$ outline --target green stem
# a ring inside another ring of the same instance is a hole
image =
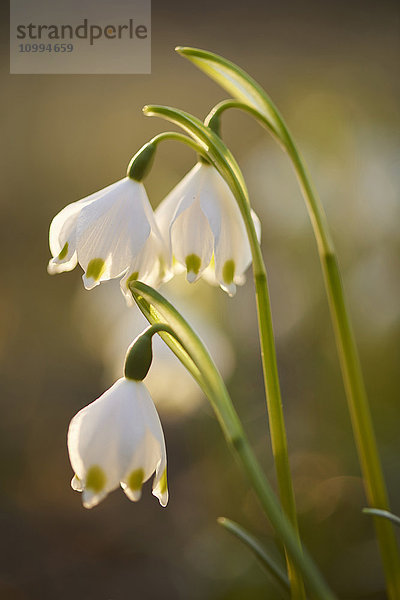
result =
[[[198,153],[206,158],[207,154],[205,153],[203,148],[196,142],[192,139],[185,135],[178,132],[162,132],[151,139],[149,143],[158,145],[162,141],[174,141],[183,142],[194,150]]]
[[[127,176],[136,181],[142,181],[151,170],[154,160],[155,152],[160,142],[165,141],[176,141],[184,143],[197,152],[202,160],[207,162],[207,155],[203,148],[192,139],[187,136],[177,132],[164,132],[155,136],[140,148],[131,159],[127,168]]]
[[[295,168],[311,219],[316,239],[328,297],[338,351],[353,428],[365,484],[367,498],[370,506],[389,511],[389,502],[375,435],[373,423],[363,378],[359,356],[350,319],[336,253],[329,232],[323,208],[310,183],[305,167],[293,142],[288,134],[291,142],[289,153]],[[400,600],[400,558],[394,531],[390,522],[375,517],[375,526],[385,573],[389,598],[396,600]]]
[[[282,507],[288,516],[295,530],[300,544],[300,538],[294,492],[290,469],[287,440],[279,380],[273,328],[266,269],[249,207],[239,187],[237,191],[239,203],[246,226],[251,248],[257,307],[258,324],[261,350],[262,364],[269,420],[272,447]],[[305,599],[305,591],[301,576],[296,570],[289,557],[287,555],[288,573],[292,588],[292,598],[301,600]],[[205,125],[214,124],[213,129],[219,134],[219,111],[217,106],[208,116],[205,121]],[[224,109],[230,107],[229,101],[224,103]],[[233,105],[238,103],[233,101]]]
[[[222,379],[218,374],[216,385],[218,390],[217,395],[211,387],[208,391],[208,396],[214,399],[213,406],[226,437],[243,468],[252,486],[255,491],[264,510],[282,541],[290,558],[289,562],[293,572],[303,574],[316,598],[320,600],[334,600],[335,596],[328,587],[306,551],[300,545],[298,533],[289,519],[282,511],[262,470],[250,446],[243,430],[241,424]],[[221,403],[225,407],[222,413],[219,407]],[[293,592],[293,585],[291,581],[292,594]]]
[[[371,506],[384,510],[390,510],[387,492],[377,446],[373,423],[365,388],[358,352],[351,324],[338,262],[333,242],[331,238],[324,209],[312,186],[304,164],[292,138],[282,119],[281,122],[281,137],[284,141],[283,146],[291,158],[309,214],[316,240],[326,288],[346,393],[368,501]],[[386,578],[389,597],[392,600],[400,600],[400,558],[394,531],[390,522],[375,518],[375,525]],[[245,104],[235,101],[224,101],[215,107],[208,118],[218,119],[223,111],[229,108],[239,108],[251,114],[273,133],[271,128],[259,112]]]
[[[262,469],[251,448],[223,380],[202,342],[179,313],[157,292],[139,281],[132,281],[130,288],[139,307],[150,322],[167,322],[171,330],[166,329],[162,326],[158,332],[171,349],[183,363],[194,376],[209,400],[228,443],[243,469],[277,535],[281,540],[296,567],[303,575],[316,599],[321,600],[335,600],[335,596],[329,588],[305,549],[301,548],[297,534],[288,518],[282,510]],[[179,348],[171,339],[179,340]]]
[[[278,372],[270,303],[266,270],[250,211],[246,210],[244,214],[253,260],[253,269],[256,297],[257,311],[262,363],[270,428],[271,442],[275,464],[281,502],[283,508],[293,526],[300,545],[300,539],[294,493],[289,462],[287,440],[282,404]],[[292,591],[292,599],[305,599],[305,593],[301,575],[295,567],[290,557],[287,555],[288,573]]]
[[[289,556],[291,568],[297,573],[303,574],[316,598],[320,600],[334,600],[335,596],[328,587],[306,551],[300,545],[298,533],[289,519],[282,511],[264,474],[249,444],[238,416],[234,408],[224,383],[218,372],[212,375],[214,380],[212,385],[203,387],[204,391],[210,399],[226,438],[242,466],[264,510],[278,535],[282,540]]]
[[[244,220],[249,239],[252,256],[262,360],[266,394],[270,423],[271,440],[281,501],[283,508],[294,528],[300,544],[300,540],[294,495],[288,457],[288,453],[278,374],[266,271],[251,212],[250,205],[244,180],[235,160],[221,140],[216,134],[191,115],[170,107],[148,106],[143,109],[144,114],[155,114],[176,122],[192,135],[206,150],[208,159],[218,168],[229,184],[236,198]],[[293,598],[297,600],[303,600],[305,595],[301,572],[293,564],[291,556],[287,553],[288,574],[291,582]]]
[[[158,323],[151,325],[140,334],[140,337],[144,335],[151,337],[157,333],[163,332],[167,333],[173,337],[180,345],[183,345],[182,342],[175,332],[168,324],[162,323]]]

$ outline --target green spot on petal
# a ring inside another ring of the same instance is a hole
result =
[[[104,272],[105,268],[105,261],[100,258],[95,258],[90,261],[87,268],[86,273],[86,277],[89,279],[93,279],[96,281],[98,281]]]
[[[222,274],[223,279],[225,283],[229,285],[233,282],[235,271],[235,263],[232,259],[227,261],[226,261],[223,267]]]
[[[66,242],[64,246],[60,252],[58,256],[59,260],[62,260],[67,256],[68,252],[68,242]]]
[[[201,259],[198,255],[194,254],[191,254],[186,257],[186,267],[188,272],[192,272],[196,274],[196,276],[199,272],[201,265]]]
[[[86,488],[91,490],[96,493],[100,492],[104,489],[106,482],[106,477],[104,472],[99,466],[95,465],[88,470],[86,478]]]
[[[133,471],[132,472],[129,476],[127,480],[127,484],[129,488],[133,491],[138,491],[141,489],[143,482],[144,476],[144,472],[142,468],[140,468]]]
[[[133,281],[135,281],[137,280],[139,276],[139,272],[135,271],[130,275],[126,281],[126,287],[129,288],[129,284]]]
[[[163,255],[159,255],[158,259],[159,261],[159,278],[162,279],[165,277],[167,269],[166,268],[166,263],[164,259]]]
[[[163,495],[167,490],[167,472],[166,468],[165,468],[161,477],[159,484],[160,493]]]

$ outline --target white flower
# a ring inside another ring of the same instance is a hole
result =
[[[68,434],[68,447],[71,464],[76,474],[71,483],[73,489],[83,492],[83,504],[87,509],[96,505],[109,493],[120,485],[130,500],[135,501],[140,500],[142,484],[155,473],[152,490],[162,506],[166,506],[168,499],[166,468],[166,452],[163,431],[155,406],[144,384],[140,381],[121,378],[99,398],[78,412],[70,423]]]
[[[48,265],[48,271],[52,274],[71,270],[79,263],[85,272],[83,278],[86,289],[91,289],[102,281],[126,275],[121,285],[125,294],[130,279],[139,279],[153,285],[158,285],[163,278],[167,260],[166,250],[160,234],[143,184],[127,177],[95,193],[65,207],[51,222],[49,235],[50,249],[53,256]]]
[[[199,162],[166,197],[156,211],[156,220],[164,239],[169,242],[173,258],[187,270],[187,278],[189,282],[195,281],[202,275],[210,280],[210,274],[230,296],[236,292],[236,284],[244,284],[244,273],[251,262],[251,253],[245,226],[239,207],[226,181],[213,166]],[[260,222],[253,211],[252,215],[257,231],[260,238]]]

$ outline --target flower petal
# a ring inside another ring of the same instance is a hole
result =
[[[82,494],[82,498],[83,506],[88,509],[92,508],[97,505],[106,497],[108,492],[104,491],[97,493],[90,489],[84,489]]]
[[[71,485],[72,489],[76,491],[81,492],[83,491],[83,487],[82,482],[76,474],[75,474],[71,481]]]
[[[161,506],[165,507],[167,505],[169,498],[169,494],[167,480],[167,475],[166,462],[161,461],[157,469],[156,475],[154,479],[152,492],[155,497],[157,497],[161,505]]]
[[[197,198],[183,211],[178,211],[171,224],[171,237],[173,254],[181,264],[186,265],[188,281],[192,282],[198,279],[203,271],[209,265],[213,251],[213,235],[207,219],[201,209],[200,202]]]
[[[48,270],[50,274],[57,273],[73,269],[77,265],[76,248],[76,230],[77,220],[82,209],[85,206],[98,199],[98,198],[114,189],[117,184],[115,183],[82,199],[68,205],[57,214],[53,219],[50,225],[49,234],[49,244],[51,252],[54,258],[49,262]]]
[[[77,260],[77,254],[75,250],[72,255],[68,256],[64,259],[60,258],[60,256],[55,257],[49,261],[47,269],[48,273],[51,275],[73,270],[76,266],[78,261]],[[69,245],[72,241],[65,243]],[[62,255],[62,252],[59,254]]]
[[[162,236],[168,243],[175,260],[186,266],[189,281],[195,281],[210,262],[212,251],[212,237],[214,230],[218,230],[218,215],[209,204],[210,197],[209,192],[208,171],[202,169],[202,163],[197,163],[161,203],[157,209],[155,214]],[[180,272],[179,265],[175,264],[174,271]],[[195,230],[196,236],[192,235]],[[208,215],[204,210],[208,210]]]
[[[166,461],[165,442],[160,421],[154,404],[144,384],[122,378],[98,399],[83,409],[72,419],[68,433],[68,448],[72,467],[76,474],[71,482],[72,488],[83,492],[83,502],[85,507],[90,508],[100,502],[106,495],[120,484],[129,498],[135,501],[140,498],[142,484],[150,478],[156,470],[156,478],[161,464],[165,470]],[[162,500],[165,501],[166,492],[163,487]]]
[[[69,204],[54,217],[50,225],[49,234],[49,244],[51,253],[55,257],[62,251],[64,246],[74,229],[79,214],[88,199],[82,199],[82,200]]]
[[[102,260],[104,267],[97,279],[86,274],[89,285],[96,285],[99,281],[120,276],[126,271],[132,260],[141,250],[150,234],[151,228],[148,216],[148,199],[143,185],[126,177],[115,184],[109,192],[100,196],[96,200],[83,208],[78,218],[76,240],[78,259],[83,269],[87,272],[89,266],[93,260]]]
[[[143,420],[146,424],[146,431],[141,441],[137,446],[124,476],[121,480],[121,485],[127,495],[131,500],[135,501],[140,498],[141,485],[150,478],[152,474],[156,471],[156,480],[160,464],[166,465],[166,455],[164,435],[157,411],[151,398],[144,384],[139,385],[138,381],[136,390],[137,406],[137,410],[141,411]]]
[[[72,419],[68,434],[68,446],[70,458],[73,469],[85,489],[88,473],[92,467],[101,468],[105,475],[105,488],[108,492],[116,488],[128,467],[137,445],[142,439],[145,433],[145,424],[142,412],[137,410],[135,383],[122,378],[118,381],[98,399],[83,409]]]
[[[49,233],[49,243],[53,258],[49,261],[48,268],[49,274],[60,273],[60,272],[72,270],[77,265],[76,246],[76,222],[83,205],[82,200],[69,205],[56,215],[51,223]]]
[[[215,238],[214,257],[215,255],[215,275],[222,288],[231,295],[235,294],[237,284],[241,285],[244,281],[244,272],[251,263],[251,252],[246,229],[240,210],[235,198],[228,185],[221,175],[214,168],[215,188],[218,193],[218,197],[221,214],[221,227],[219,236]],[[256,228],[258,236],[260,236],[260,223],[256,214],[252,210],[252,215]]]
[[[131,306],[134,304],[129,288],[129,283],[133,280],[139,280],[153,287],[157,288],[162,283],[170,279],[173,275],[170,264],[169,256],[164,243],[160,236],[152,230],[141,251],[132,261],[125,275],[121,280],[121,289],[126,298],[127,304]]]
[[[160,232],[165,242],[171,247],[170,236],[170,227],[181,202],[186,198],[190,198],[192,192],[190,188],[191,187],[193,178],[194,178],[197,170],[197,165],[187,173],[179,183],[170,191],[157,208],[155,212],[155,218]],[[189,205],[185,205],[182,210],[183,210]]]
[[[168,195],[156,211],[156,217],[163,235],[167,237],[169,221],[169,240],[174,258],[181,264],[186,265],[188,281],[195,281],[199,276],[203,276],[209,281],[216,282],[232,296],[236,290],[236,285],[244,282],[244,272],[251,262],[251,254],[245,225],[235,198],[227,183],[214,166],[199,162]],[[252,211],[258,237],[260,236],[260,224],[258,218]],[[214,265],[209,264],[213,258]]]

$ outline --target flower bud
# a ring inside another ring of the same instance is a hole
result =
[[[131,160],[128,167],[127,172],[127,176],[131,179],[140,182],[145,178],[151,169],[155,156],[156,144],[149,142],[142,147],[134,156]]]
[[[221,124],[220,113],[218,112],[214,112],[211,117],[206,124],[210,129],[220,137],[221,137]]]
[[[126,379],[141,381],[146,377],[151,365],[153,356],[152,351],[152,334],[145,332],[136,338],[129,348],[126,355],[124,369],[124,375]]]

